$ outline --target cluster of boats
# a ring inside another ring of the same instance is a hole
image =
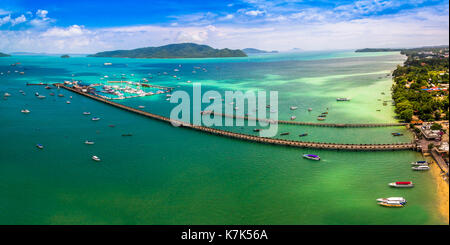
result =
[[[379,198],[375,201],[377,201],[379,205],[387,207],[403,207],[405,206],[407,202],[405,198],[401,197],[389,197],[387,198]],[[391,187],[396,188],[410,188],[414,187],[414,183],[410,181],[396,181],[398,182],[394,182],[387,184]],[[429,169],[428,162],[424,161],[415,161],[417,162],[412,162],[411,165],[413,165],[412,169],[415,170],[427,170]]]
[[[412,162],[411,165],[413,165],[412,170],[419,171],[423,171],[428,170],[430,169],[429,164],[428,162],[424,161],[415,161],[417,162]]]
[[[407,202],[405,198],[401,197],[390,197],[386,198],[379,198],[375,200],[378,202],[378,205],[388,207],[403,207],[405,206]]]

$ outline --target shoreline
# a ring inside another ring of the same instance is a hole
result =
[[[443,220],[445,221],[448,226],[449,223],[449,186],[447,182],[442,178],[441,173],[442,175],[441,170],[437,164],[434,160],[435,159],[431,159],[430,170],[434,180],[437,191],[438,199],[438,211]]]

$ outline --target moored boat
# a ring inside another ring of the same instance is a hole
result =
[[[95,121],[97,121],[101,119],[98,117],[94,117],[90,120]]]
[[[40,144],[36,144],[36,147],[40,149],[43,149],[44,147],[44,146]]]
[[[390,207],[404,207],[405,203],[399,202],[395,202],[395,201],[393,202],[389,201],[387,202],[381,202],[377,203],[381,206]]]
[[[296,116],[291,116],[291,120],[295,120],[296,118]]]
[[[304,158],[312,160],[316,160],[316,161],[320,160],[320,157],[318,155],[308,154],[304,154],[303,157]]]
[[[421,165],[423,166],[418,166],[412,167],[412,170],[419,171],[425,171],[430,169],[430,168],[429,166]]]
[[[66,101],[66,104],[70,104],[71,102],[70,101]]]
[[[418,166],[428,166],[429,163],[426,161],[417,161],[415,162],[411,162],[411,165]]]
[[[337,101],[350,101],[350,98],[336,98]]]
[[[326,119],[322,117],[318,117],[317,120],[320,121],[324,121]]]
[[[27,109],[22,109],[21,112],[27,114],[31,112]]]
[[[146,107],[141,105],[139,106],[137,107],[141,109],[145,108]]]
[[[291,110],[295,110],[299,107],[295,106],[291,106],[290,108]]]
[[[122,136],[131,136],[133,135],[129,133],[127,134],[122,134]]]
[[[11,96],[9,93],[4,93],[4,97],[8,97]]]
[[[281,136],[285,135],[289,135],[291,133],[287,132],[283,132],[285,133],[280,133]]]
[[[405,198],[401,197],[390,197],[386,198],[380,198],[376,199],[376,201],[381,202],[402,202],[406,203],[407,202]]]
[[[392,136],[401,136],[404,134],[395,132],[390,134],[394,135]]]
[[[95,156],[92,156],[92,159],[95,161],[101,161],[101,159],[97,156],[93,155]]]
[[[95,143],[92,141],[86,140],[84,143],[88,145],[92,145]]]
[[[92,113],[90,112],[83,112],[83,115],[90,115]]]
[[[254,132],[260,132],[262,130],[260,129],[253,129]]]
[[[36,97],[40,99],[45,99],[46,97],[47,96],[40,95]]]
[[[389,186],[399,188],[410,188],[414,187],[414,184],[412,182],[408,181],[406,182],[395,182],[389,183]]]
[[[306,133],[302,133],[304,134],[300,134],[299,137],[303,137],[309,135]]]

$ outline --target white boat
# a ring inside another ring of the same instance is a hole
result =
[[[141,108],[141,109],[146,107],[141,105],[137,107],[140,108]]]
[[[291,110],[295,110],[299,107],[295,106],[291,106],[290,108]]]
[[[27,114],[31,112],[27,109],[22,109],[21,112]]]
[[[92,156],[92,159],[95,161],[101,161],[101,159],[97,156],[93,155],[95,156]]]
[[[105,66],[112,65],[112,63],[104,63]]]
[[[43,149],[44,147],[44,146],[40,144],[36,144],[36,147],[40,149]]]
[[[318,160],[316,161],[320,160],[320,157],[318,155],[308,154],[304,154],[303,157],[307,159],[314,160]]]
[[[172,95],[171,94],[167,94],[166,97],[171,97]]]
[[[429,163],[425,161],[417,161],[415,162],[411,162],[411,165],[418,166],[428,166]]]
[[[337,101],[350,101],[350,98],[336,98]]]
[[[431,169],[429,168],[431,167],[427,166],[421,165],[423,166],[418,166],[412,167],[412,170],[421,171],[425,171]]]
[[[67,105],[68,104],[72,103],[70,101],[66,101]]]
[[[88,145],[92,145],[95,143],[92,141],[86,140],[84,143]]]
[[[412,182],[408,181],[409,182],[395,182],[389,183],[389,186],[399,188],[410,188],[414,187],[414,184]]]
[[[381,202],[402,202],[406,203],[406,199],[402,197],[389,197],[387,198],[380,198],[376,199],[376,201]]]
[[[93,117],[92,120],[93,121],[97,121],[101,119],[97,117]]]
[[[291,120],[295,120],[296,118],[296,116],[291,116]]]
[[[8,97],[11,96],[9,93],[4,93],[4,97]]]
[[[46,98],[46,96],[40,95],[38,96],[37,97],[37,98],[42,99]]]
[[[92,113],[90,112],[83,112],[83,115],[90,115]]]
[[[312,111],[312,108],[308,108],[308,111]]]

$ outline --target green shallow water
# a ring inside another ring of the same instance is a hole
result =
[[[392,105],[382,106],[382,100],[389,100],[390,78],[386,74],[403,62],[404,57],[396,53],[367,54],[348,52],[314,52],[308,53],[253,56],[247,58],[148,60],[73,57],[68,59],[45,56],[16,56],[0,59],[0,92],[12,94],[7,100],[0,99],[0,140],[0,224],[445,224],[436,210],[436,187],[429,172],[412,172],[409,162],[422,159],[419,153],[411,151],[387,152],[354,152],[299,149],[253,143],[218,137],[180,128],[129,113],[63,90],[64,98],[48,96],[48,90],[40,86],[25,86],[26,82],[59,82],[73,78],[89,83],[104,82],[100,78],[107,75],[112,79],[126,73],[129,80],[137,81],[152,74],[151,84],[171,86],[192,93],[192,85],[185,81],[201,82],[203,90],[279,90],[279,118],[287,120],[295,114],[298,121],[316,121],[317,114],[329,108],[328,122],[395,122]],[[328,128],[304,126],[280,125],[280,132],[290,131],[290,136],[276,136],[299,140],[296,134],[306,132],[310,135],[300,140],[348,143],[376,143],[409,142],[413,137],[401,127],[377,128]],[[164,95],[119,101],[132,106],[145,105],[147,111],[167,116],[174,105],[167,102]],[[400,209],[383,208],[376,205],[375,198],[402,195],[408,200],[407,207]],[[417,183],[414,189],[391,189],[386,186],[391,181],[410,181]],[[319,154],[323,160],[316,162],[300,158],[303,153]],[[183,64],[177,74],[181,79],[156,74],[165,71],[172,75],[179,64]],[[83,115],[82,111],[90,111],[102,120],[95,122]],[[251,127],[233,127],[232,131],[252,133]],[[207,72],[191,73],[194,66],[206,67]],[[352,97],[350,102],[337,103],[335,97]],[[103,158],[101,163],[93,162],[90,158],[94,154]],[[40,101],[34,96],[35,91],[48,97]],[[392,137],[390,132],[405,132],[403,137]],[[36,142],[43,144],[46,149],[40,150],[35,147]],[[82,144],[87,139],[96,141],[95,145]],[[26,115],[19,112],[23,107],[32,111]],[[293,105],[300,107],[295,112],[288,109]],[[103,62],[112,62],[113,66],[103,66]],[[133,137],[121,137],[125,133],[132,133]],[[22,62],[17,67],[9,66],[16,62]],[[20,75],[14,70],[25,71],[25,75]],[[20,89],[26,92],[26,96],[19,94]],[[73,96],[69,105],[64,102]]]

